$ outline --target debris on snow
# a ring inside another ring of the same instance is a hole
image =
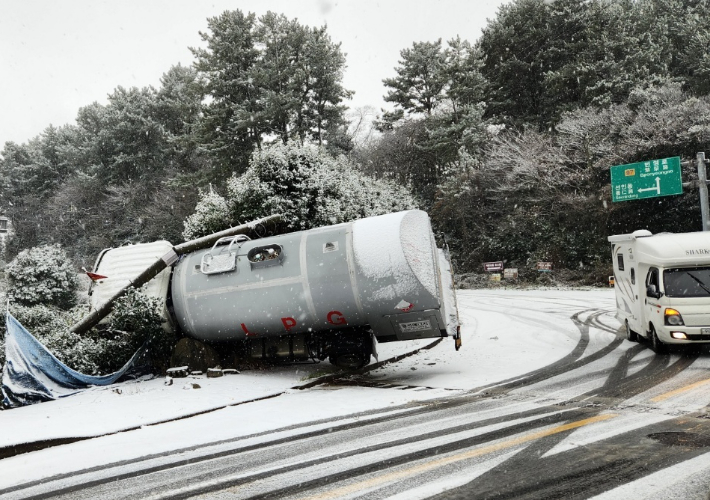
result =
[[[188,373],[188,366],[182,366],[178,367],[174,367],[170,368],[166,371],[167,376],[174,378],[182,378],[187,377]]]

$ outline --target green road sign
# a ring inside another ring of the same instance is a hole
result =
[[[672,195],[683,194],[680,163],[679,156],[665,159],[654,160],[624,165],[613,166],[610,170],[611,174],[612,201],[616,202]]]

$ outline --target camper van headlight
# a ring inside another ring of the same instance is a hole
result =
[[[664,313],[665,321],[665,325],[676,326],[684,325],[682,317],[678,311],[674,309],[670,308],[666,308]]]

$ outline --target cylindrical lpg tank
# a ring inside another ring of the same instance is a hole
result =
[[[363,219],[353,222],[255,240],[240,237],[224,239],[212,248],[187,255],[175,266],[171,290],[175,317],[182,330],[193,337],[206,340],[231,340],[324,331],[369,326],[380,340],[395,340],[447,336],[441,309],[441,283],[438,256],[428,216],[424,211],[413,210]]]

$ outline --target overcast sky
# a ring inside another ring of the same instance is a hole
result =
[[[50,124],[57,126],[75,122],[78,109],[93,102],[106,103],[106,96],[118,86],[129,87],[159,86],[160,77],[174,64],[190,65],[194,60],[188,47],[200,46],[199,31],[206,31],[206,19],[228,10],[240,9],[261,15],[269,10],[294,18],[309,26],[327,25],[330,36],[348,54],[344,85],[356,94],[348,106],[352,108],[370,105],[378,109],[384,106],[382,79],[393,76],[401,50],[416,41],[448,40],[458,35],[472,42],[479,37],[487,19],[495,17],[499,6],[508,0],[244,0],[0,0],[0,150],[6,141],[25,142],[39,134]]]

